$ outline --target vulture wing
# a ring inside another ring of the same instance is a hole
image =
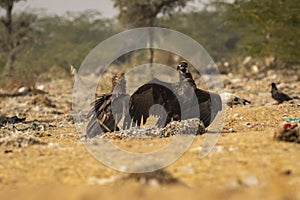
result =
[[[122,117],[126,118],[124,120],[123,128],[129,120],[128,115],[125,114],[128,113],[129,95],[125,94],[111,95],[113,94],[104,94],[94,101],[92,108],[88,114],[90,120],[87,127],[87,133],[88,137],[93,137],[104,132],[110,132],[114,131],[119,130],[117,125],[122,118]]]
[[[133,119],[133,121],[139,125],[142,123],[145,123],[150,114],[154,115],[158,115],[160,118],[158,122],[158,126],[164,126],[173,119],[180,119],[180,106],[175,94],[172,92],[170,84],[165,82],[160,81],[157,79],[155,79],[150,82],[145,84],[139,88],[132,94],[130,101],[130,107],[129,112]]]

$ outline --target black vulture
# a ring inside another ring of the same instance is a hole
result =
[[[173,120],[175,121],[197,117],[202,121],[206,127],[212,122],[216,115],[222,108],[222,102],[220,96],[217,94],[208,92],[197,88],[194,80],[192,76],[188,71],[186,62],[180,62],[176,69],[180,75],[180,81],[177,83],[166,83],[155,78],[139,88],[133,94],[130,99],[130,105],[129,112],[134,121],[139,125],[145,122],[151,113],[151,108],[156,107],[158,112],[152,111],[152,114],[157,115],[161,118],[159,121],[159,126],[164,126],[168,123]],[[166,113],[161,113],[163,109]]]
[[[187,102],[185,112],[188,114],[187,117],[188,118],[194,117],[195,115],[204,123],[205,127],[209,126],[216,116],[218,112],[222,110],[222,101],[220,95],[197,88],[196,84],[191,74],[188,69],[188,65],[186,61],[181,61],[177,67],[177,69],[181,75],[181,86],[185,82],[189,83],[191,87],[186,88],[184,93],[185,93],[184,99],[185,98]],[[189,93],[191,92],[190,89],[192,87],[197,98],[198,102],[199,110],[195,109],[195,105],[193,102],[193,106],[189,106],[189,103],[191,96]],[[200,113],[195,113],[195,111],[199,112]],[[183,119],[187,118],[183,116]]]
[[[130,116],[125,114],[128,113],[128,108],[130,96],[126,92],[126,83],[124,73],[117,73],[112,79],[112,89],[110,93],[99,96],[92,105],[92,109],[88,112],[88,117],[90,120],[87,126],[86,133],[87,131],[87,137],[93,137],[104,132],[111,132],[119,130],[118,124],[121,123],[123,130],[129,124],[130,120]]]
[[[180,104],[175,94],[172,90],[173,86],[171,83],[164,82],[154,78],[151,81],[143,85],[136,90],[132,95],[130,99],[130,106],[129,111],[130,115],[133,120],[137,125],[145,124],[147,119],[151,115],[155,115],[160,117],[157,124],[160,127],[164,126],[172,120],[176,121],[180,120]]]

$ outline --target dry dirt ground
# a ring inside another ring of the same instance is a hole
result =
[[[32,94],[16,97],[1,97],[0,106],[0,115],[11,116],[21,113],[26,113],[26,121],[22,123],[4,125],[0,130],[0,199],[50,199],[59,198],[88,200],[96,198],[107,199],[156,199],[160,198],[181,199],[300,199],[300,144],[275,141],[273,137],[275,128],[280,126],[289,117],[300,117],[300,103],[296,101],[289,102],[278,105],[271,99],[269,83],[274,82],[280,83],[278,87],[292,96],[300,96],[300,77],[295,73],[280,75],[281,72],[270,71],[251,78],[240,75],[224,75],[226,90],[251,101],[252,105],[242,106],[236,106],[226,109],[226,119],[222,133],[213,151],[207,156],[199,159],[199,148],[205,139],[205,135],[197,136],[189,149],[185,152],[183,156],[171,165],[161,170],[147,174],[132,174],[116,171],[100,163],[85,149],[77,132],[71,116],[73,80],[56,80],[46,83],[42,83],[47,94]],[[153,138],[149,139],[134,139],[114,140],[115,144],[125,147],[131,151],[138,152],[150,146],[168,143],[171,138]],[[2,89],[1,93],[7,92]]]

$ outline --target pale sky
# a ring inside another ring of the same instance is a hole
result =
[[[113,6],[112,0],[25,0],[27,1],[22,1],[16,4],[15,11],[25,10],[29,8],[37,9],[41,9],[41,8],[45,10],[47,14],[56,14],[61,15],[68,11],[73,11],[75,12],[80,11],[84,11],[90,9],[96,10],[100,12],[101,12],[104,17],[112,17],[117,15],[117,11]],[[200,0],[193,0],[195,1],[191,3],[190,2],[188,7],[194,7],[198,8],[201,7]],[[210,0],[206,0],[204,1],[208,1]]]
[[[116,9],[113,8],[113,4],[111,0],[27,0],[23,2],[22,1],[16,4],[16,9],[17,11],[21,10],[25,10],[28,8],[40,9],[41,8],[46,10],[46,13],[51,14],[56,14],[61,15],[65,13],[67,11],[82,11],[90,9],[96,10],[102,13],[103,16],[108,17],[112,17],[116,15],[117,13]]]

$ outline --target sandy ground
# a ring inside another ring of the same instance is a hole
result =
[[[251,79],[245,76],[225,76],[226,90],[247,99],[253,102],[248,106],[236,106],[226,109],[226,120],[224,124],[224,131],[221,135],[213,151],[207,156],[199,159],[199,148],[203,143],[205,135],[197,135],[190,148],[173,164],[159,171],[145,174],[132,174],[116,171],[104,165],[95,159],[85,148],[80,137],[77,132],[71,116],[72,94],[73,84],[71,80],[57,80],[44,84],[44,89],[48,94],[34,94],[17,97],[1,97],[0,108],[1,115],[10,116],[23,112],[27,115],[26,122],[14,125],[7,125],[0,129],[0,199],[52,199],[56,197],[71,199],[94,199],[95,197],[103,199],[156,199],[160,198],[181,199],[271,199],[300,199],[300,144],[274,141],[274,129],[282,124],[286,118],[300,116],[299,102],[289,102],[278,105],[271,98],[269,84],[281,80],[280,88],[284,91],[293,96],[299,95],[300,89],[299,77],[284,76],[276,72],[269,72]],[[169,143],[170,138],[152,138],[148,139],[133,139],[115,140],[114,144],[124,147],[133,152],[138,152],[148,148],[154,144],[160,145]]]

